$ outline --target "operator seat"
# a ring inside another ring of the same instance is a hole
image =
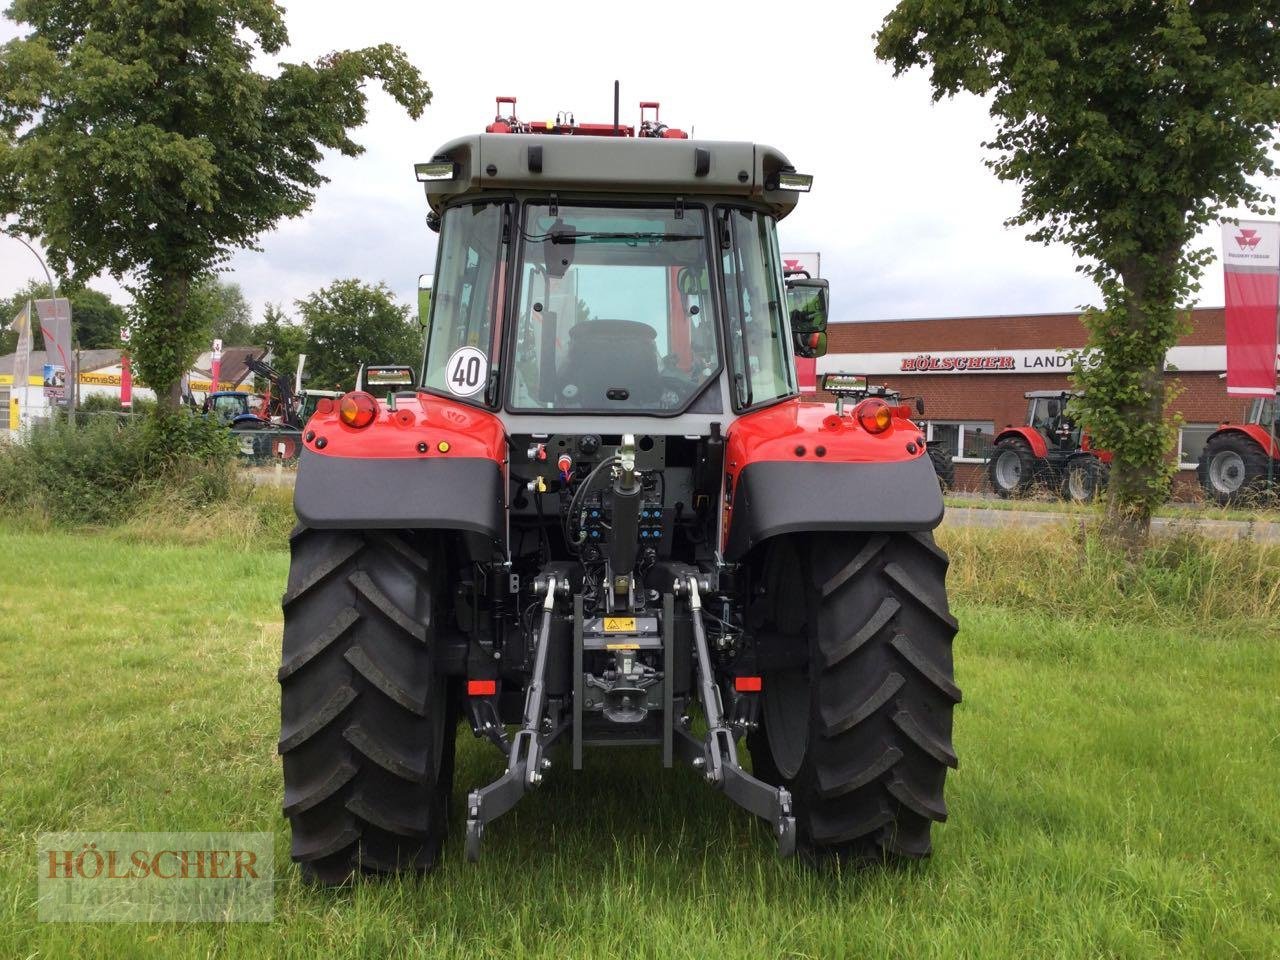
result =
[[[656,404],[661,394],[662,385],[654,328],[640,322],[616,319],[596,319],[582,322],[571,328],[567,356],[559,372],[561,400],[568,404],[594,409]],[[616,391],[626,391],[625,397]]]

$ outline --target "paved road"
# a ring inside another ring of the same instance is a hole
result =
[[[1186,517],[1173,518],[1159,517],[1152,520],[1152,531],[1161,536],[1188,530],[1207,537],[1222,539],[1240,539],[1247,538],[1266,543],[1280,543],[1280,522],[1254,522]],[[967,507],[948,507],[943,522],[947,524],[993,528],[1028,528],[1058,525],[1079,521],[1081,515],[1047,511],[1008,510]]]
[[[950,506],[946,511],[944,523],[956,525],[990,528],[1032,528],[1066,524],[1079,520],[1081,515],[1047,511],[1032,511]],[[1204,536],[1223,539],[1251,538],[1259,542],[1280,543],[1280,522],[1249,522],[1214,519],[1198,519],[1193,516],[1183,518],[1154,518],[1152,524],[1154,533],[1165,534],[1190,530]],[[256,467],[244,471],[253,482],[263,485],[293,486],[296,470],[285,470],[279,473],[272,467]]]

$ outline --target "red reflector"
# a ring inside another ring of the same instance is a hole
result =
[[[735,678],[735,690],[739,692],[760,692],[762,688],[762,678],[759,676],[740,676]]]
[[[497,685],[496,680],[490,679],[469,679],[467,683],[467,694],[470,696],[490,696],[496,694]]]

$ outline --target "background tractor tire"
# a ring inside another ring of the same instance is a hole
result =
[[[1095,456],[1081,456],[1069,461],[1063,475],[1061,494],[1062,498],[1070,502],[1086,504],[1095,502],[1106,488],[1109,472],[1108,466]]]
[[[950,452],[947,448],[939,444],[931,444],[926,448],[943,492],[949,491],[954,487],[955,479],[955,465]]]
[[[444,592],[440,552],[421,549],[397,534],[313,530],[299,526],[291,536],[291,568],[283,604],[285,625],[280,683],[282,688],[280,753],[283,757],[284,811],[292,826],[292,856],[307,879],[326,884],[340,884],[359,872],[424,872],[434,867],[446,834],[453,773],[457,704],[446,678],[434,669],[434,638]]]
[[[1021,438],[1010,438],[999,441],[993,448],[988,472],[992,488],[999,497],[1007,499],[1024,495],[1036,478],[1036,458],[1029,444]]]
[[[763,683],[761,725],[748,742],[757,776],[792,790],[800,849],[819,859],[918,858],[931,853],[931,824],[947,819],[943,790],[947,769],[958,764],[951,740],[952,710],[962,697],[953,679],[952,640],[958,627],[949,612],[944,583],[948,561],[929,533],[872,534],[821,534],[786,535],[771,542],[764,562],[762,599],[754,608],[764,631],[792,638],[801,649],[808,648],[808,665],[766,673]]]
[[[1238,433],[1224,433],[1208,439],[1197,468],[1197,476],[1206,497],[1224,506],[1249,501],[1264,494],[1267,488],[1268,458],[1265,450],[1251,439]],[[1280,478],[1280,468],[1276,474]]]

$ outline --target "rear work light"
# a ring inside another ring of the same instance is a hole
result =
[[[451,161],[435,161],[415,164],[415,174],[418,182],[447,181],[455,178],[455,164]]]
[[[373,396],[363,391],[352,391],[342,396],[339,401],[339,416],[341,421],[348,426],[355,428],[364,428],[371,424],[376,417],[378,410],[378,404]]]
[[[861,426],[871,434],[880,434],[888,430],[892,424],[893,415],[891,409],[884,401],[874,398],[870,398],[865,400],[856,407],[854,413],[855,418]]]
[[[792,172],[781,172],[778,176],[778,189],[800,192],[810,192],[814,176]]]

